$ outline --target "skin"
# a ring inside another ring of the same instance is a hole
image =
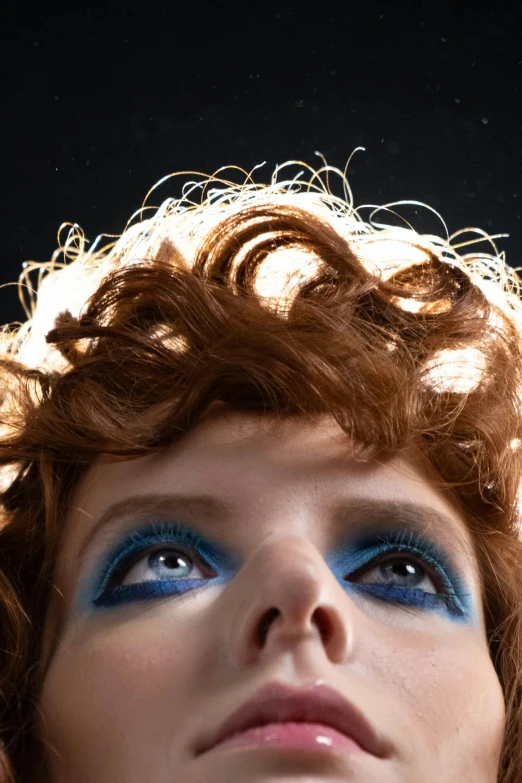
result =
[[[503,695],[488,653],[480,602],[480,583],[470,535],[456,506],[437,486],[419,459],[398,457],[366,462],[358,460],[336,424],[326,419],[314,424],[292,421],[279,423],[236,414],[205,421],[168,452],[119,463],[96,462],[76,489],[56,573],[56,594],[50,609],[46,642],[46,673],[39,705],[54,783],[181,783],[324,783],[337,780],[358,783],[492,783],[496,781],[504,727]],[[111,504],[134,495],[175,492],[184,495],[209,495],[231,506],[227,511],[202,511],[196,503],[179,513],[174,502],[160,511],[168,519],[181,517],[193,529],[235,551],[239,559],[232,578],[181,595],[97,609],[92,607],[92,577],[101,559],[124,534],[151,516],[129,512],[93,533],[96,523]],[[449,552],[469,596],[470,614],[464,619],[375,599],[349,588],[328,565],[328,552],[337,551],[369,524],[361,509],[376,504],[397,508],[408,501],[445,517],[437,525],[419,516],[418,527]],[[196,757],[194,746],[264,685],[275,680],[297,686],[325,682],[358,707],[391,748],[387,756],[264,749],[213,749]],[[81,546],[86,546],[83,559],[77,562]],[[349,513],[338,514],[342,503]]]

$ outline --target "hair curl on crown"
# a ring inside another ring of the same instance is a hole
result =
[[[465,240],[466,229],[443,238],[384,222],[401,204],[372,208],[366,222],[354,204],[345,173],[325,164],[319,171],[292,161],[276,168],[269,184],[260,184],[243,171],[240,185],[225,178],[225,171],[185,183],[181,197],[167,199],[159,208],[142,206],[116,241],[89,246],[77,224],[59,231],[59,248],[48,264],[26,264],[18,285],[28,318],[25,324],[4,326],[0,344],[0,468],[2,477],[0,555],[0,781],[45,781],[45,772],[36,705],[46,666],[41,662],[44,618],[52,589],[53,568],[71,492],[95,458],[130,459],[171,447],[207,414],[226,409],[282,418],[332,416],[359,449],[361,458],[415,448],[440,476],[440,484],[460,507],[471,531],[482,576],[483,601],[491,656],[505,694],[507,722],[500,781],[516,783],[522,779],[522,562],[518,507],[521,460],[522,311],[519,279],[497,250],[493,238],[479,231]],[[329,181],[338,175],[343,194],[334,196]],[[292,164],[302,169],[292,179],[281,178]],[[478,243],[485,240],[493,252],[477,252]],[[30,279],[38,272],[36,301]]]

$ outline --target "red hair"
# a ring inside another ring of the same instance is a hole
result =
[[[38,306],[21,330],[6,330],[0,364],[2,375],[0,462],[4,472],[0,538],[0,767],[5,781],[45,779],[44,753],[38,738],[37,700],[42,681],[41,644],[56,555],[72,489],[100,453],[126,460],[170,447],[216,406],[274,416],[311,419],[327,413],[369,457],[382,449],[396,453],[414,446],[437,471],[443,485],[461,507],[472,534],[481,571],[487,635],[491,656],[505,695],[507,720],[500,781],[514,783],[522,778],[522,564],[518,504],[521,463],[522,310],[517,295],[518,282],[499,256],[458,255],[450,241],[416,235],[412,230],[376,228],[358,217],[350,202],[294,180],[264,187],[247,182],[239,187],[217,180],[199,205],[170,199],[152,219],[127,229],[115,246],[89,254],[82,243],[64,248],[75,260],[57,272],[55,261],[40,287]],[[264,268],[288,267],[292,274],[262,276]],[[277,278],[279,289],[266,289]]]

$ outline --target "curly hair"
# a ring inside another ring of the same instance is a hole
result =
[[[170,448],[214,408],[312,420],[324,414],[331,416],[367,459],[383,449],[394,454],[413,447],[437,470],[441,485],[459,505],[472,535],[479,564],[489,651],[505,696],[506,727],[499,781],[513,783],[522,780],[522,546],[519,535],[519,489],[521,470],[522,309],[518,279],[498,253],[458,252],[478,240],[462,241],[462,232],[442,238],[375,222],[376,209],[366,223],[353,203],[345,175],[331,167],[279,181],[280,166],[269,184],[256,184],[249,175],[238,185],[218,175],[186,184],[179,199],[168,199],[146,220],[144,207],[118,240],[101,249],[90,248],[76,224],[49,264],[27,264],[19,282],[28,322],[4,327],[0,351],[0,780],[7,782],[45,780],[45,755],[38,728],[38,696],[45,673],[41,648],[47,608],[53,588],[53,571],[72,491],[95,458],[102,454],[119,461]],[[38,297],[27,306],[24,292],[34,268],[39,268]],[[344,195],[335,197],[328,182],[333,171],[342,176]]]

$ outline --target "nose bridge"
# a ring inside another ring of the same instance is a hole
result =
[[[349,655],[352,644],[353,632],[350,614],[347,610],[348,598],[329,569],[317,548],[307,539],[291,535],[273,535],[263,541],[245,564],[234,587],[237,591],[237,612],[233,620],[233,650],[238,662],[250,663],[274,650],[292,647],[305,640],[321,645],[327,657],[333,662],[342,662]]]

